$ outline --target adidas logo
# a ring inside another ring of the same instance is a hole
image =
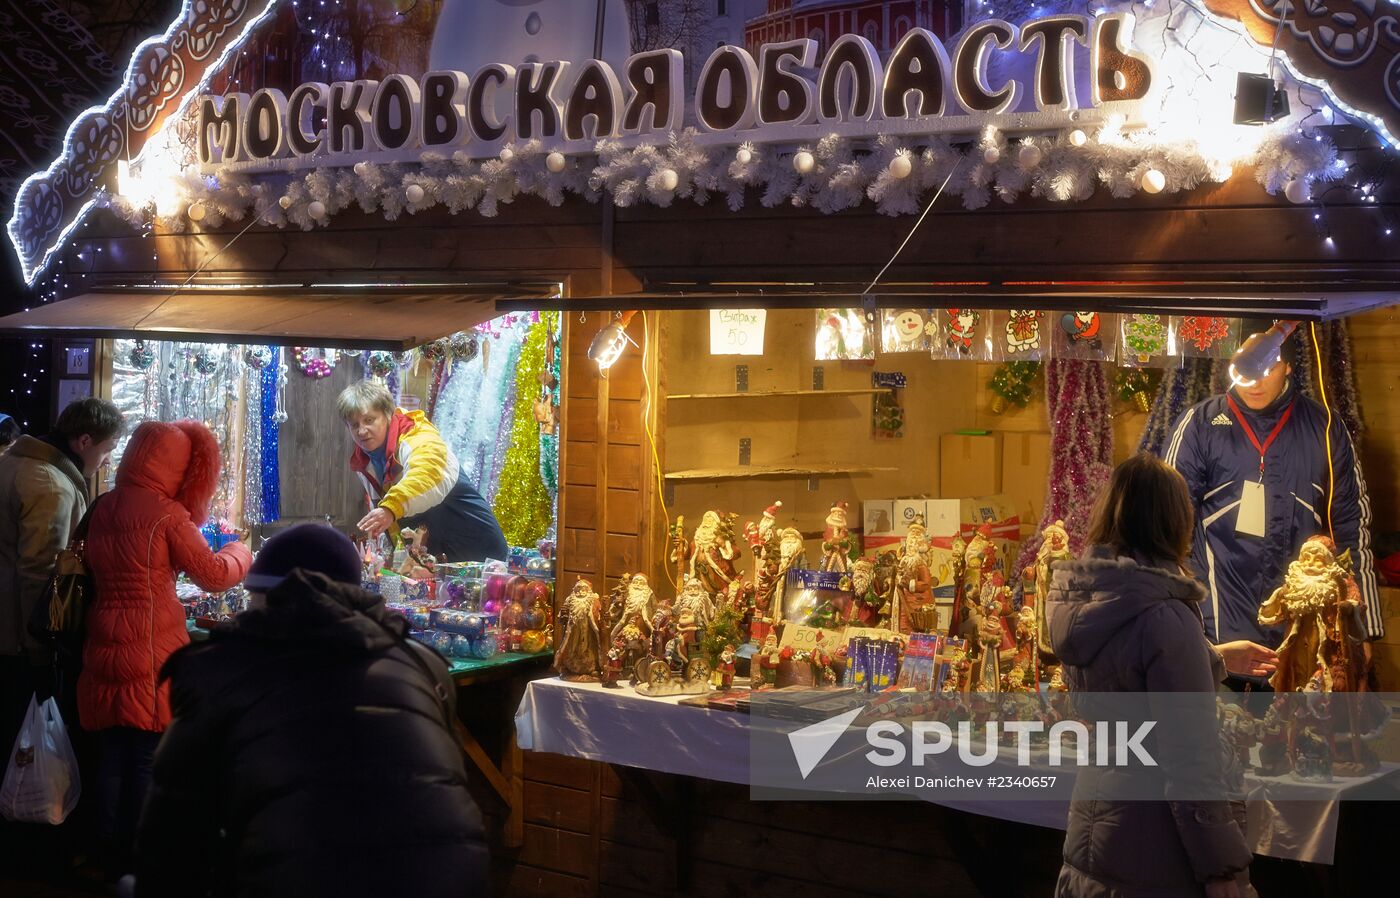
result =
[[[1211,422],[1212,425],[1219,425],[1230,426],[1233,422],[1229,416],[1222,412],[1215,417]]]

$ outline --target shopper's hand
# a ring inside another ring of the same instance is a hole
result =
[[[357,527],[368,535],[371,539],[376,538],[388,531],[395,521],[394,516],[389,510],[381,507],[374,509],[358,522]]]
[[[1227,671],[1232,675],[1257,677],[1270,675],[1277,669],[1278,657],[1276,652],[1266,647],[1248,640],[1239,640],[1220,644],[1216,647],[1224,660]]]
[[[1220,880],[1211,880],[1205,884],[1205,892],[1206,898],[1241,898],[1242,893],[1237,882],[1234,878]]]

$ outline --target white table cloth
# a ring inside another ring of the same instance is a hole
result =
[[[608,689],[596,683],[572,683],[553,678],[531,681],[515,715],[518,745],[523,749],[560,754],[665,773],[743,784],[750,783],[748,715],[680,706],[681,696],[648,698],[627,687]],[[1300,783],[1289,778],[1247,777],[1250,798],[1248,837],[1256,854],[1326,864],[1333,860],[1340,803],[1346,792],[1394,773],[1400,766],[1388,764],[1369,778],[1341,779],[1329,784]],[[942,801],[944,806],[1005,820],[1063,829],[1067,819],[1067,803],[1060,801],[1003,801]]]

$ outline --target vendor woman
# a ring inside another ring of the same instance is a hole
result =
[[[488,503],[466,478],[456,458],[424,413],[397,408],[389,391],[377,382],[365,380],[344,389],[336,403],[354,444],[349,466],[362,480],[371,510],[358,522],[358,528],[373,538],[402,527],[427,527],[427,550],[440,560],[461,561],[507,558],[508,544]]]
[[[1220,650],[1237,687],[1251,682],[1257,689],[1274,667],[1283,631],[1258,624],[1258,608],[1283,581],[1286,569],[1308,537],[1330,530],[1339,549],[1349,549],[1362,598],[1362,614],[1369,636],[1377,639],[1383,631],[1370,542],[1370,505],[1357,454],[1339,415],[1328,411],[1298,390],[1291,380],[1292,367],[1286,360],[1297,350],[1286,342],[1281,355],[1258,381],[1238,381],[1226,394],[1210,398],[1186,411],[1173,430],[1164,458],[1187,479],[1198,517],[1191,558],[1195,574],[1209,589],[1208,601],[1203,604],[1206,632]]]

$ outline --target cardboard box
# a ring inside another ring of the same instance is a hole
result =
[[[1400,646],[1400,588],[1380,586],[1378,590],[1382,619],[1385,632],[1380,642],[1391,645]]]
[[[1043,432],[1013,433],[1007,432],[1003,436],[1000,492],[1014,499],[1021,523],[1036,526],[1041,519],[1047,490],[1051,456],[1051,435]]]
[[[957,498],[997,494],[1002,491],[1001,479],[1002,433],[974,434],[942,434],[940,442],[940,496],[947,498]]]
[[[959,532],[961,521],[961,505],[960,500],[920,499],[885,499],[867,500],[862,503],[863,535],[863,551],[872,555],[896,545],[904,540],[913,521],[922,516],[929,535],[936,544],[942,538],[944,546],[951,545],[951,538]]]

